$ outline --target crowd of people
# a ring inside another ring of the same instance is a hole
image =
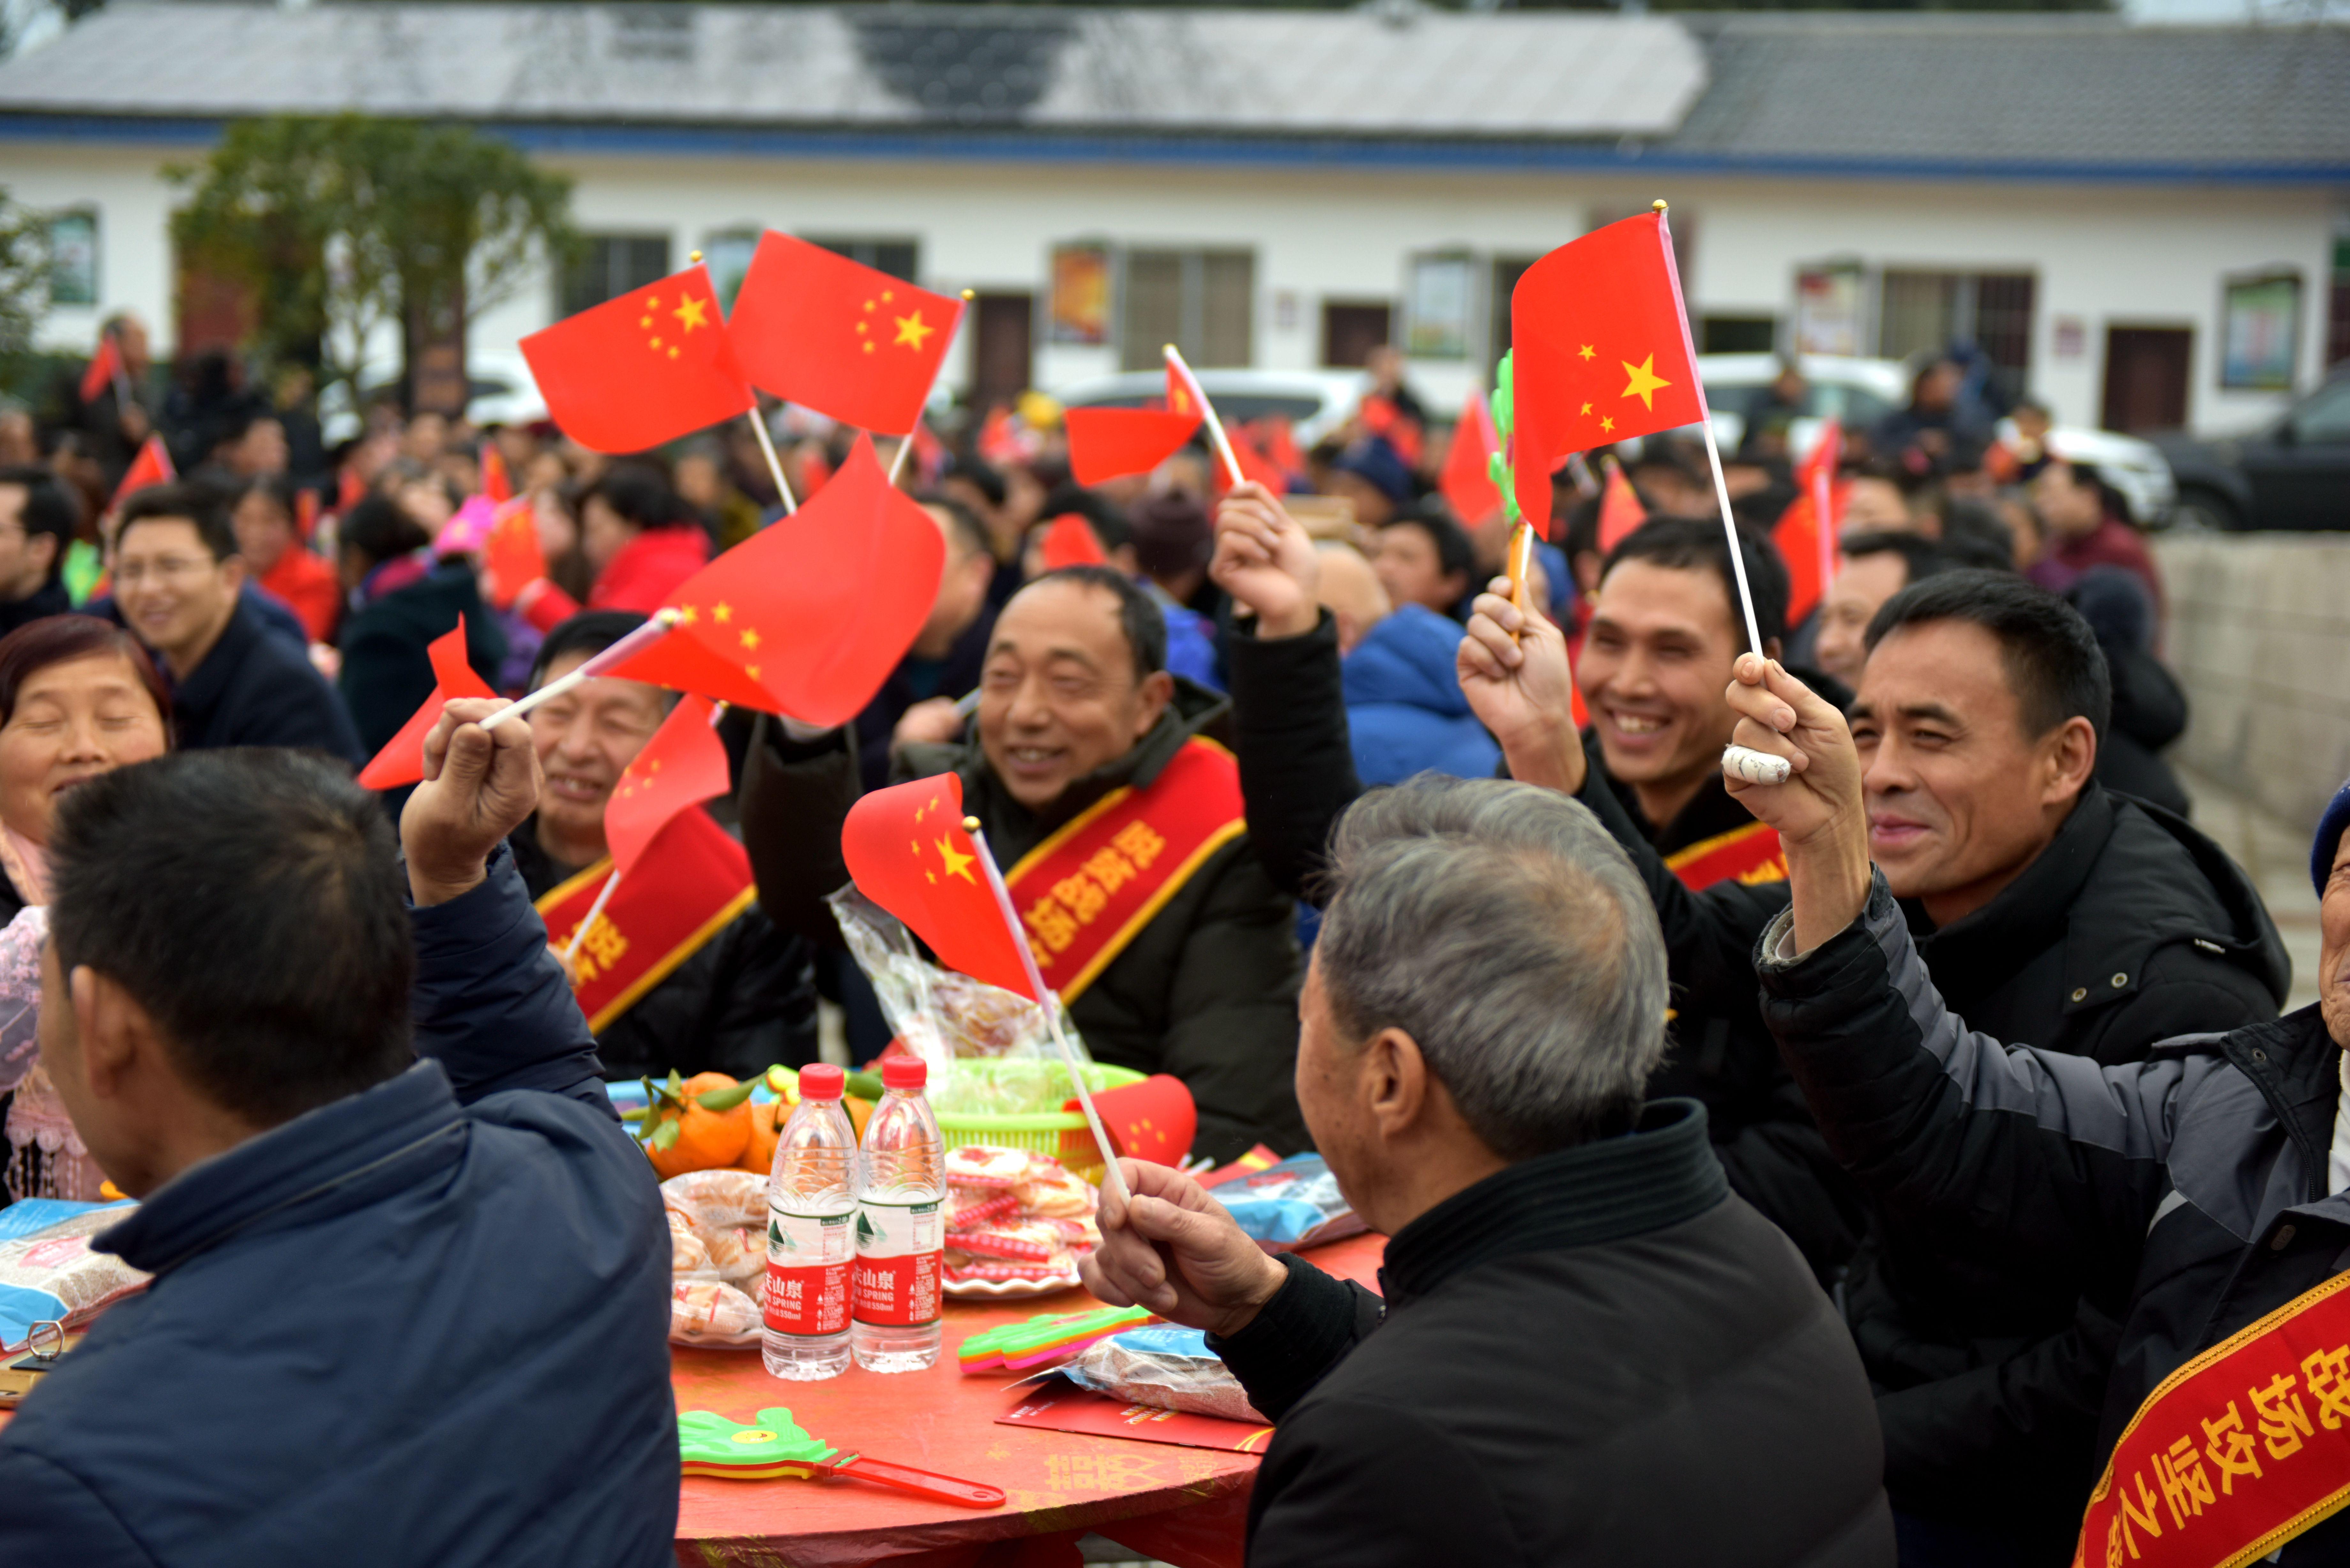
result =
[[[577,1561],[652,1561],[676,1505],[650,1479],[649,1368],[565,1359],[659,1342],[657,1294],[615,1238],[655,1222],[595,1080],[812,1062],[819,996],[839,1004],[855,1060],[879,1054],[889,1029],[831,913],[848,807],[884,783],[951,771],[1003,865],[1029,944],[1097,1059],[1183,1079],[1198,1106],[1198,1154],[1317,1148],[1388,1245],[1385,1301],[1255,1249],[1187,1177],[1134,1164],[1086,1276],[1097,1295],[1206,1329],[1277,1430],[1251,1505],[1252,1560],[2060,1564],[2125,1423],[2170,1370],[2323,1278],[2350,1221],[2350,1108],[2336,1069],[2350,1032],[2350,792],[2314,846],[2328,938],[2320,1007],[2280,1020],[2290,965],[2254,886],[2204,835],[2160,756],[2186,708],[2160,658],[2162,582],[2119,493],[2048,443],[2041,410],[1991,422],[1954,360],[1921,366],[1908,407],[1844,441],[1837,570],[1799,618],[1772,531],[1796,499],[1797,373],[1758,398],[1724,472],[1736,529],[1725,529],[1700,449],[1668,435],[1618,454],[1647,519],[1602,548],[1600,484],[1562,483],[1555,537],[1513,594],[1501,514],[1459,515],[1441,485],[1445,438],[1385,356],[1357,411],[1267,483],[1228,484],[1201,448],[1127,480],[1080,487],[1046,400],[976,418],[957,448],[920,436],[902,481],[941,529],[947,561],[931,613],[864,712],[836,729],[734,710],[721,722],[736,787],[712,808],[746,850],[758,896],[671,953],[588,1034],[539,920],[608,861],[605,810],[674,696],[601,675],[485,733],[486,703],[453,703],[427,746],[426,784],[372,801],[348,781],[437,690],[428,645],[455,630],[487,690],[536,691],[628,635],[699,566],[779,514],[781,495],[741,421],[660,454],[607,458],[552,430],[380,410],[347,443],[209,364],[151,400],[143,333],[112,326],[128,374],[16,427],[0,494],[0,912],[52,908],[42,1063],[13,1086],[11,1196],[160,1191],[117,1248],[166,1283],[101,1327],[149,1347],[55,1386],[0,1438],[0,1544],[183,1562],[171,1542],[307,1542],[336,1496],[406,1514],[399,1452],[494,1442],[465,1398],[340,1471],[308,1443],[334,1392],[296,1384],[320,1325],[287,1326],[258,1294],[296,1245],[349,1264],[311,1310],[352,1334],[545,1269],[510,1334],[577,1308],[514,1397],[599,1406],[600,1434],[536,1449],[484,1517],[534,1520],[561,1475],[625,1473],[625,1514],[567,1523]],[[174,1447],[260,1453],[166,1355],[227,1321],[272,1355],[235,1409],[286,1404],[258,1464],[307,1501],[265,1535],[192,1511],[106,1412],[139,1400]],[[509,1247],[534,1199],[437,1184],[451,1127],[610,1231]],[[519,585],[485,571],[481,507],[498,473],[531,511],[546,576]],[[795,410],[764,410],[803,499],[845,458],[849,435]],[[483,1351],[405,1339],[392,1377],[461,1387]],[[1776,786],[1724,778],[1733,741],[1797,763]],[[455,1282],[398,1277],[368,1245],[392,1232]],[[115,492],[160,432],[184,478]],[[1075,517],[1093,543],[1083,564],[1046,566],[1045,535]],[[2281,1548],[2288,1564],[2350,1548],[2324,1525]],[[366,1449],[372,1413],[329,1449]]]

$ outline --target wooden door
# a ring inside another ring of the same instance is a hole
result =
[[[975,336],[971,406],[981,410],[1014,400],[1032,385],[1034,296],[1024,293],[990,293],[979,295],[974,301]]]
[[[1326,302],[1323,307],[1323,365],[1331,368],[1360,368],[1366,365],[1370,350],[1388,343],[1391,332],[1391,308],[1387,303],[1353,303]]]
[[[2102,416],[2104,428],[2123,432],[2180,429],[2186,424],[2192,329],[2114,327],[2107,331]]]

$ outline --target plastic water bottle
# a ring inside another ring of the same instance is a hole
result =
[[[778,1139],[769,1187],[768,1264],[762,1293],[764,1364],[770,1376],[790,1380],[816,1380],[838,1376],[850,1364],[849,1275],[854,1248],[856,1137],[841,1104],[845,1075],[838,1066],[816,1064],[800,1071],[800,1102],[792,1111]]]
[[[932,1366],[941,1349],[941,1280],[943,1243],[943,1145],[939,1125],[923,1092],[928,1064],[918,1057],[891,1057],[883,1062],[884,1096],[867,1125],[861,1147],[851,1305],[853,1345],[858,1365],[873,1372],[918,1372]]]

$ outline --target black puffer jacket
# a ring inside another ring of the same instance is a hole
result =
[[[1879,1480],[1880,1449],[1863,1372],[1830,1307],[1783,1237],[1728,1190],[1697,1105],[1681,1100],[1651,1103],[1638,1130],[1509,1166],[1406,1224],[1387,1245],[1379,1299],[1291,1257],[1289,1281],[1247,1328],[1213,1343],[1276,1429],[1250,1501],[1250,1568],[1313,1564],[1530,1568],[1753,1564],[1890,1568],[1894,1539]]]
[[[606,1026],[596,1041],[604,1075],[609,1081],[713,1071],[745,1079],[778,1063],[796,1068],[816,1059],[816,997],[809,943],[779,931],[754,903]],[[577,871],[553,863],[536,842],[535,816],[507,839],[529,894],[534,902]]]
[[[1198,1106],[1195,1151],[1222,1162],[1262,1141],[1284,1153],[1309,1147],[1293,1088],[1301,972],[1293,905],[1259,863],[1252,834],[1244,833],[1215,851],[1070,1006],[1071,1017],[1096,1060],[1149,1073],[1166,1072],[1185,1081]],[[840,823],[858,793],[856,753],[839,732],[804,744],[787,742],[773,722],[763,722],[743,780],[741,821],[764,904],[784,929],[818,937],[832,921],[822,898],[849,879],[839,854]],[[892,762],[898,779],[955,772],[962,779],[966,811],[981,817],[993,853],[1007,867],[1072,817],[1120,785],[1148,786],[1193,733],[1216,736],[1229,710],[1224,699],[1179,678],[1175,696],[1154,728],[1123,756],[1067,787],[1047,814],[1032,813],[1000,787],[977,741],[904,747]]]
[[[2237,1030],[2164,1040],[2139,1061],[2107,1066],[2054,1051],[2009,1048],[1950,1013],[1880,877],[1862,919],[1800,960],[1789,957],[1784,919],[1766,929],[1757,952],[1768,1017],[1831,1145],[1904,1233],[1939,1249],[1953,1271],[1988,1283],[1993,1298],[2028,1299],[2044,1278],[2065,1282],[2109,1327],[2110,1374],[2080,1389],[2094,1433],[2070,1507],[2075,1531],[2092,1482],[2134,1411],[2182,1363],[2350,1266],[2350,1194],[2327,1195],[2327,1158],[2341,1088],[2341,1055],[2316,1007]],[[2286,1565],[2350,1562],[2350,1514],[2340,1514],[2282,1550]],[[2007,1498],[1985,1489],[1973,1496],[1977,1516],[2004,1512]]]

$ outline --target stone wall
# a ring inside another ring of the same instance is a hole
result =
[[[2311,825],[2350,772],[2350,535],[2164,535],[2154,541],[2170,603],[2165,654],[2187,689],[2190,703],[2190,727],[2169,755],[2175,761],[2230,785],[2293,825]]]

